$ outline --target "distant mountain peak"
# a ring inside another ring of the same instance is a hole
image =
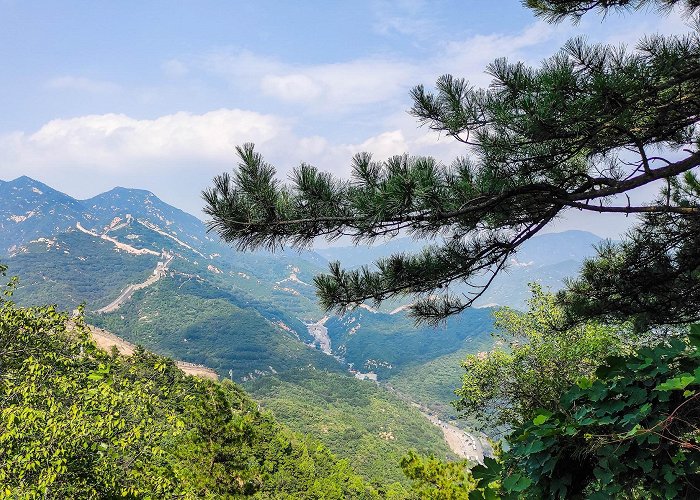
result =
[[[108,191],[84,200],[77,200],[26,176],[22,176],[12,181],[0,184],[0,254],[4,251],[40,237],[51,237],[80,226],[90,234],[104,236],[108,231],[112,237],[115,231],[129,227],[133,232],[122,237],[129,238],[144,230],[152,232],[151,239],[160,240],[157,244],[151,241],[156,247],[163,244],[163,238],[167,238],[168,244],[191,251],[202,257],[214,253],[221,253],[221,249],[212,238],[208,237],[205,227],[201,220],[165,202],[148,190],[118,186]]]
[[[117,186],[106,192],[102,193],[102,195],[117,194],[115,195],[130,194],[137,194],[143,196],[156,196],[151,191],[143,189],[137,188],[129,188],[121,186]]]
[[[60,193],[47,185],[37,180],[27,176],[23,175],[14,179],[10,181],[0,181],[0,185],[4,185],[8,187],[21,187],[37,188],[45,192],[51,192]]]
[[[23,175],[19,177],[18,177],[11,181],[8,182],[13,183],[26,183],[30,182],[34,183],[39,182],[32,178],[27,176],[28,175]]]
[[[82,200],[83,203],[89,204],[104,200],[119,200],[133,202],[143,202],[148,199],[160,200],[155,194],[150,191],[142,189],[121,187],[120,185],[86,200]]]

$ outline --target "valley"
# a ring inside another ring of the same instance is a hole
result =
[[[114,345],[127,355],[138,344],[150,351],[174,358],[186,372],[233,379],[291,429],[316,437],[341,458],[347,458],[362,476],[377,483],[406,482],[397,463],[410,448],[443,458],[481,459],[481,443],[469,433],[469,422],[460,421],[450,402],[461,377],[460,359],[467,354],[491,349],[493,324],[490,307],[469,309],[436,328],[415,325],[402,303],[391,303],[381,308],[359,307],[340,317],[327,314],[317,304],[312,277],[326,270],[329,258],[351,266],[359,262],[358,248],[335,248],[318,251],[238,252],[211,237],[199,219],[168,205],[146,190],[117,188],[87,200],[75,200],[35,180],[24,177],[0,184],[0,248],[6,249],[0,260],[9,266],[9,273],[21,277],[13,299],[24,305],[51,303],[66,311],[84,304],[86,320],[95,327],[95,341],[104,348]],[[586,251],[567,257],[569,263],[538,261],[541,251],[534,248],[530,266],[514,266],[499,285],[504,294],[488,296],[488,302],[520,307],[522,296],[510,292],[530,280],[556,284],[561,277],[550,269],[578,266]],[[369,249],[370,257],[379,257],[398,248],[415,249],[416,242],[400,239]],[[545,236],[553,246],[562,240],[595,240],[589,233]]]

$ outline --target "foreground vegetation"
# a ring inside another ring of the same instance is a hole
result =
[[[376,491],[353,472],[346,461],[337,460],[323,445],[285,429],[231,382],[217,383],[183,375],[170,360],[140,350],[128,358],[106,353],[94,347],[80,317],[70,319],[52,307],[19,308],[6,297],[0,301],[0,427],[0,498],[62,498],[163,497],[194,498],[251,495],[263,498],[377,498]]]

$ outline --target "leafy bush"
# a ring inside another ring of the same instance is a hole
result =
[[[581,376],[592,374],[608,355],[617,354],[630,345],[629,329],[622,326],[609,326],[591,322],[570,327],[565,324],[565,311],[556,303],[554,294],[544,292],[538,285],[533,284],[529,310],[523,313],[507,308],[501,308],[494,313],[496,320],[495,346],[491,351],[467,356],[462,365],[466,371],[462,378],[462,387],[455,392],[461,398],[454,404],[466,416],[492,433],[513,428],[532,418],[537,408],[558,409],[560,396]]]
[[[696,496],[700,486],[700,325],[692,325],[688,343],[675,339],[652,348],[643,348],[633,355],[609,358],[596,372],[594,377],[583,377],[561,398],[562,410],[555,412],[542,410],[510,436],[511,449],[504,457],[502,486],[505,494],[514,498],[575,497],[582,495],[599,499],[636,494],[640,497],[690,498]],[[490,462],[491,473],[498,472],[499,465]],[[474,474],[483,473],[489,467],[481,467]]]

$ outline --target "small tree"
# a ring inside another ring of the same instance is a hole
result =
[[[492,351],[467,356],[462,365],[466,370],[462,379],[462,387],[455,391],[459,398],[454,405],[473,421],[479,423],[491,434],[509,431],[533,418],[538,410],[545,408],[553,411],[560,408],[559,399],[581,376],[590,376],[606,357],[628,350],[630,346],[625,344],[629,328],[598,324],[593,322],[566,327],[564,310],[556,303],[553,294],[543,292],[539,286],[533,286],[533,292],[528,311],[523,313],[509,308],[501,308],[495,312],[496,346]]]

